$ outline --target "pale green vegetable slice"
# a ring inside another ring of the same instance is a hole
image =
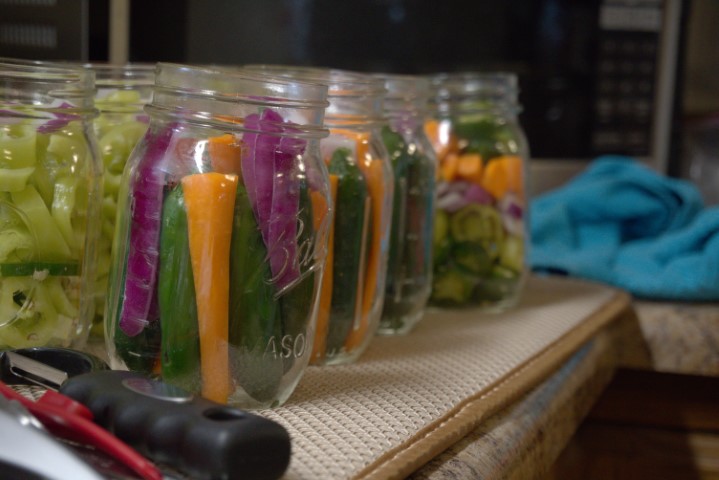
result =
[[[60,164],[69,166],[84,165],[87,152],[86,139],[80,138],[78,134],[74,133],[73,135],[54,134],[50,135],[50,139],[47,148],[48,153],[57,156]]]
[[[11,197],[16,207],[24,213],[31,229],[37,239],[42,239],[42,247],[38,253],[38,259],[41,261],[49,261],[66,260],[71,257],[70,249],[58,227],[47,208],[42,198],[34,187],[28,186],[23,191],[11,193]]]
[[[135,121],[118,125],[112,128],[100,138],[99,143],[100,150],[104,165],[107,173],[118,175],[122,174],[126,162],[133,149],[147,129],[147,125]]]
[[[35,167],[26,167],[22,168],[12,169],[4,168],[0,168],[0,191],[7,192],[14,192],[23,190],[26,186],[29,178],[35,171]]]
[[[35,129],[32,125],[22,124],[0,125],[0,168],[17,169],[31,167],[36,164],[36,134]]]
[[[0,192],[0,263],[21,263],[31,261],[35,258],[37,252],[36,241],[32,234],[28,228],[28,221],[26,215],[11,203],[11,198],[10,193]]]
[[[17,319],[18,313],[23,302],[20,302],[21,298],[19,294],[26,298],[31,286],[30,280],[26,277],[4,277],[0,279],[0,333]],[[0,337],[0,344],[2,343]]]
[[[77,250],[78,246],[73,228],[72,221],[73,212],[75,208],[75,202],[78,179],[75,177],[62,177],[57,180],[54,193],[52,207],[52,216],[56,223],[64,239],[72,251]]]
[[[106,170],[103,175],[103,179],[104,195],[110,197],[117,198],[119,191],[122,178],[122,174],[113,174]]]
[[[54,306],[59,313],[68,317],[74,318],[78,316],[78,309],[68,297],[66,292],[62,285],[62,279],[57,277],[49,277],[43,282],[47,288],[47,291]]]
[[[524,242],[523,238],[509,234],[505,239],[500,248],[500,252],[499,263],[515,272],[521,272],[524,265]]]
[[[54,336],[58,320],[58,313],[54,306],[47,290],[42,283],[34,280],[30,277],[15,277],[13,278],[3,279],[0,285],[0,311],[3,315],[0,321],[4,322],[0,330],[0,345],[4,345],[14,348],[25,348],[45,345]]]

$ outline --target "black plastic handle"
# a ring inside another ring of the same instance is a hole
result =
[[[179,389],[132,372],[120,371],[97,371],[70,378],[61,388],[60,392],[86,405],[92,412],[97,423],[153,461],[166,464],[197,479],[278,479],[288,467],[290,456],[290,440],[287,431],[278,423],[260,416],[198,397],[193,397]]]

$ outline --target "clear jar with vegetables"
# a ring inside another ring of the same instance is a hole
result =
[[[103,195],[101,211],[101,232],[98,248],[98,258],[96,308],[92,331],[95,335],[102,336],[104,307],[109,275],[111,248],[114,234],[120,182],[127,159],[135,146],[145,133],[149,120],[143,109],[144,105],[151,103],[155,65],[130,64],[121,66],[105,64],[91,64],[86,66],[95,72],[96,80],[95,107],[99,109],[99,115],[93,123],[103,165]]]
[[[382,141],[381,127],[384,122],[383,111],[384,88],[383,81],[368,75],[338,70],[277,66],[250,66],[245,68],[261,70],[322,83],[329,86],[328,103],[324,124],[330,129],[330,135],[321,141],[321,155],[328,169],[334,208],[333,220],[329,233],[328,253],[325,265],[312,358],[313,364],[345,364],[355,361],[367,347],[377,331],[383,307],[393,196],[393,174],[387,151]]]
[[[0,348],[20,348],[42,346],[59,346],[81,348],[86,340],[94,309],[93,299],[101,190],[101,170],[91,123],[96,111],[93,106],[94,74],[81,68],[0,58]]]
[[[527,141],[516,117],[519,113],[517,78],[511,74],[490,74],[469,73],[437,75],[433,77],[432,119],[424,125],[439,160],[436,213],[434,231],[434,276],[431,303],[440,306],[479,306],[489,310],[502,310],[515,304],[519,298],[526,274],[525,252],[529,242],[525,226],[527,202],[526,181]]]
[[[161,63],[157,66],[153,102],[144,108],[150,117],[149,129],[131,155],[120,185],[118,216],[106,313],[106,342],[113,368],[125,368],[150,374],[215,401],[250,409],[281,405],[294,389],[310,359],[331,203],[327,173],[319,157],[319,138],[328,134],[322,126],[328,87],[253,74]]]
[[[382,334],[403,334],[409,332],[421,318],[431,291],[432,273],[432,249],[436,161],[436,156],[423,128],[427,112],[427,104],[429,97],[429,80],[420,77],[401,75],[385,75],[378,77],[384,80],[387,91],[384,107],[388,122],[382,129],[382,138],[388,151],[394,174],[394,195],[389,257],[383,312],[378,332]]]

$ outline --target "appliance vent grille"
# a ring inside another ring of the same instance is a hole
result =
[[[0,5],[7,6],[42,6],[53,7],[57,5],[57,0],[0,0]]]
[[[53,49],[57,48],[58,38],[56,26],[25,24],[0,24],[0,44],[22,47],[41,48]],[[1,2],[7,0],[0,0]]]

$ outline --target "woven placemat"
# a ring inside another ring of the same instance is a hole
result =
[[[501,314],[485,314],[475,310],[429,312],[414,331],[404,337],[377,337],[359,361],[353,365],[309,368],[289,402],[284,407],[260,412],[285,426],[293,439],[293,455],[286,479],[403,478],[464,436],[486,418],[517,399],[545,378],[594,334],[631,305],[628,294],[601,285],[555,277],[531,277],[523,299],[517,308]]]

